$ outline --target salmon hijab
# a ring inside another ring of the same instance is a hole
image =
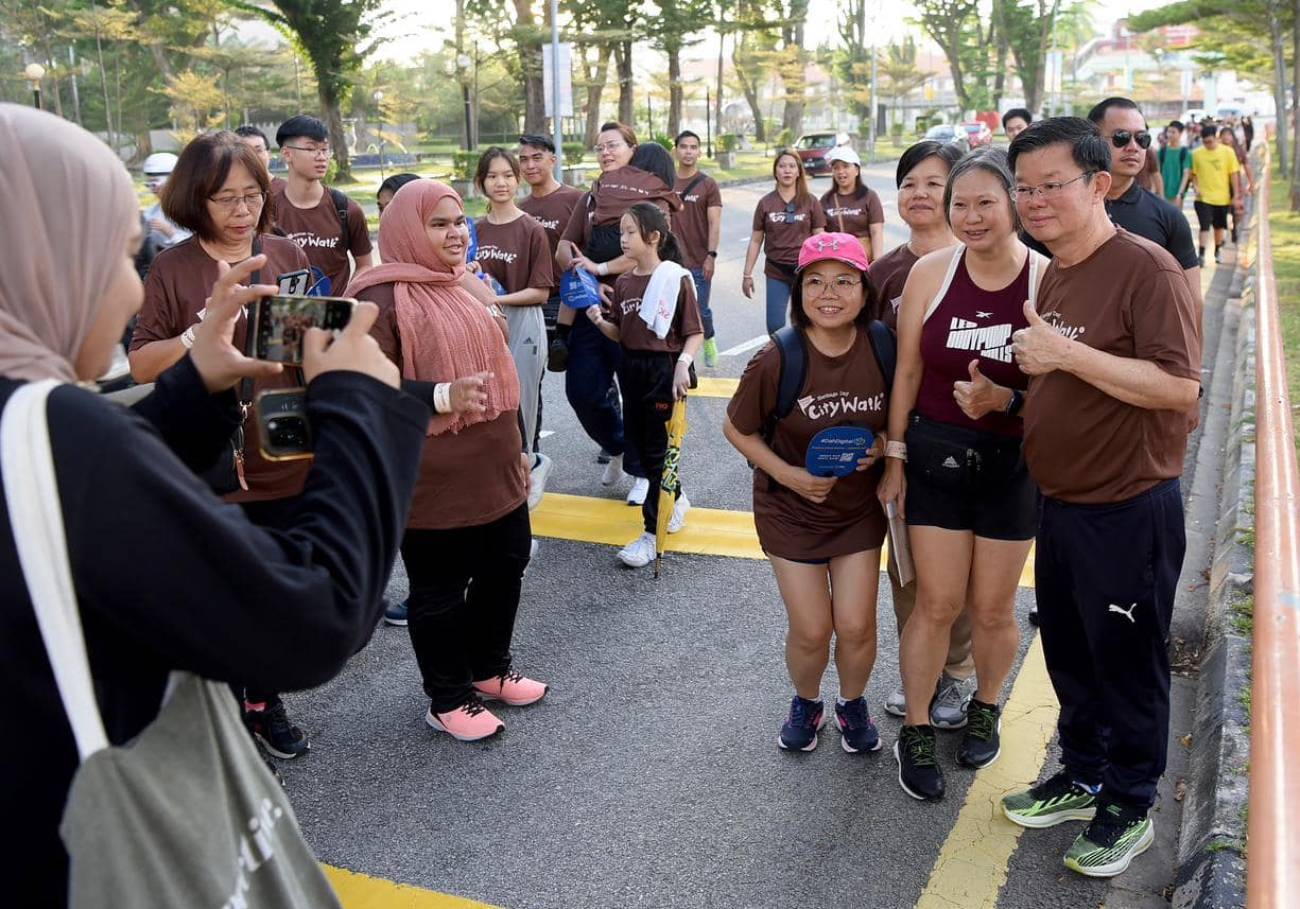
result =
[[[78,126],[53,115],[27,107],[0,102],[0,208],[12,216],[0,247],[0,376],[31,381],[51,378],[69,382],[78,381],[73,364],[97,316],[101,294],[119,275],[129,239],[139,224],[139,203],[126,168],[101,141]]]
[[[450,268],[438,256],[426,231],[426,223],[443,198],[453,198],[463,212],[460,196],[443,184],[423,178],[402,185],[382,215],[379,245],[383,263],[358,275],[347,288],[347,296],[354,296],[370,286],[394,284],[395,309],[401,346],[404,378],[441,384],[486,371],[494,374],[494,379],[486,384],[487,400],[484,414],[435,414],[430,423],[428,435],[458,431],[476,423],[489,421],[519,408],[519,381],[515,365],[500,330],[485,306],[458,285],[466,272],[463,264]]]

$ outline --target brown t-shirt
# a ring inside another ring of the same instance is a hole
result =
[[[354,257],[368,256],[372,250],[365,214],[359,204],[349,198],[348,207],[348,234],[344,238],[342,226],[329,189],[325,187],[318,205],[309,209],[301,209],[294,206],[286,196],[287,183],[272,189],[275,223],[279,230],[302,248],[311,264],[321,269],[331,282],[331,296],[342,296],[352,276],[348,256],[349,250]]]
[[[906,242],[897,247],[870,264],[868,275],[874,288],[878,307],[874,317],[882,321],[897,332],[898,311],[901,305],[903,292],[907,278],[912,268],[919,259]]]
[[[628,272],[619,276],[614,287],[614,303],[609,309],[609,321],[619,326],[621,331],[621,346],[627,350],[678,353],[682,350],[685,338],[703,331],[693,280],[688,276],[683,277],[673,320],[666,337],[660,340],[638,314],[651,276]]]
[[[849,196],[842,196],[834,187],[821,197],[820,201],[824,211],[829,229],[862,237],[869,236],[869,229],[871,224],[883,224],[885,219],[881,200],[877,193],[869,188]],[[880,251],[874,251],[875,257],[879,259]]]
[[[807,194],[802,201],[796,198],[793,203],[793,210],[787,210],[788,203],[781,198],[778,191],[774,190],[760,199],[754,213],[752,230],[764,232],[765,275],[789,281],[803,242],[817,229],[826,229],[825,214],[819,201]],[[780,263],[788,268],[784,271],[773,263]]]
[[[1182,474],[1189,424],[1186,412],[1149,410],[1124,403],[1067,372],[1057,371],[1031,379],[1024,411],[1024,453],[1031,474],[1046,496],[1080,504],[1113,503],[1131,499],[1161,482]],[[1169,253],[1153,243],[1121,229],[1085,261],[1065,269],[1054,258],[1044,274],[1037,299],[1042,317],[1073,339],[1115,356],[1152,362],[1175,377],[1200,380],[1201,347],[1194,304],[1183,271]]]
[[[673,188],[667,187],[658,176],[647,171],[628,165],[602,174],[593,185],[592,194],[595,201],[594,212],[594,223],[598,225],[616,223],[631,206],[639,202],[655,202],[666,214],[680,208],[680,200]]]
[[[582,191],[569,185],[560,184],[552,193],[539,198],[531,194],[519,203],[519,207],[534,218],[546,231],[552,259],[554,259],[559,240],[571,217],[575,208],[584,195]]]
[[[522,444],[517,410],[511,410],[488,422],[476,423],[457,433],[447,432],[425,438],[407,526],[413,529],[448,529],[485,525],[509,513],[525,501],[526,495],[521,462]],[[403,370],[403,350],[396,316],[394,284],[369,286],[356,296],[375,303],[380,310],[370,332],[386,355]],[[483,315],[495,338],[502,338],[484,308]]]
[[[146,280],[144,302],[130,343],[134,352],[148,343],[175,338],[197,323],[219,275],[217,262],[204,251],[197,238],[192,237],[161,252],[152,263]],[[226,500],[237,502],[264,501],[299,495],[311,463],[305,460],[267,461],[261,454],[255,422],[250,418],[245,425],[244,469],[248,490],[230,494]],[[260,276],[263,283],[275,284],[277,276],[307,267],[307,258],[292,241],[273,236],[262,236],[260,249],[268,258]],[[296,371],[286,370],[278,376],[256,381],[253,387],[253,400],[261,391],[302,385]],[[244,350],[247,337],[247,319],[241,317],[236,325],[233,342],[237,349]]]
[[[719,186],[714,179],[705,174],[698,173],[690,178],[677,178],[675,189],[682,201],[682,209],[672,216],[672,227],[680,246],[685,267],[696,269],[701,268],[709,250],[708,210],[715,207],[720,208],[723,204]],[[689,194],[681,195],[692,182]]]
[[[544,289],[550,294],[558,285],[554,260],[548,243],[545,229],[527,213],[506,224],[493,224],[485,216],[476,221],[478,239],[477,260],[481,268],[497,280],[509,294],[531,288]]]
[[[759,468],[754,470],[753,496],[755,523],[764,551],[786,559],[821,559],[879,548],[885,536],[886,520],[875,493],[881,473],[881,466],[837,480],[827,500],[818,505],[779,485]],[[791,465],[803,466],[810,441],[819,431],[834,426],[859,426],[882,432],[887,425],[887,389],[866,331],[858,331],[852,348],[840,357],[827,357],[807,341],[807,377],[790,414],[777,423],[770,445],[775,453]],[[731,423],[743,434],[759,433],[777,404],[781,354],[770,342],[749,363],[726,410]]]

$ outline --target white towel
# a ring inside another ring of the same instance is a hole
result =
[[[671,328],[680,295],[682,278],[691,276],[689,271],[676,263],[669,261],[663,261],[657,266],[652,274],[645,290],[638,315],[660,340],[664,339]]]

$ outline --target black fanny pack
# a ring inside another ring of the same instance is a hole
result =
[[[792,285],[795,280],[797,267],[797,263],[784,263],[770,259],[768,259],[767,264],[780,273],[780,279]]]
[[[905,436],[908,472],[939,488],[956,491],[966,489],[978,482],[999,483],[1009,479],[1023,464],[1021,439],[1012,437],[1000,437],[968,428],[930,420],[915,412],[910,415]]]

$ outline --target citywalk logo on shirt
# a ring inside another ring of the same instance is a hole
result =
[[[479,246],[477,253],[477,261],[492,260],[505,262],[507,264],[513,264],[518,258],[519,254],[516,252],[512,252],[493,246]]]
[[[293,241],[301,248],[305,249],[309,247],[333,249],[337,248],[341,238],[340,236],[323,237],[310,231],[305,231],[286,234],[287,238]]]
[[[1044,314],[1040,314],[1046,323],[1054,328],[1069,340],[1076,340],[1086,332],[1086,326],[1076,326],[1065,322],[1058,311]]]
[[[885,394],[881,392],[869,397],[863,397],[847,391],[834,392],[808,396],[798,399],[797,403],[802,413],[811,421],[831,420],[842,416],[883,412],[885,405]]]
[[[560,220],[557,218],[554,219],[546,218],[534,215],[534,219],[545,229],[549,231],[556,231],[560,226]]]

